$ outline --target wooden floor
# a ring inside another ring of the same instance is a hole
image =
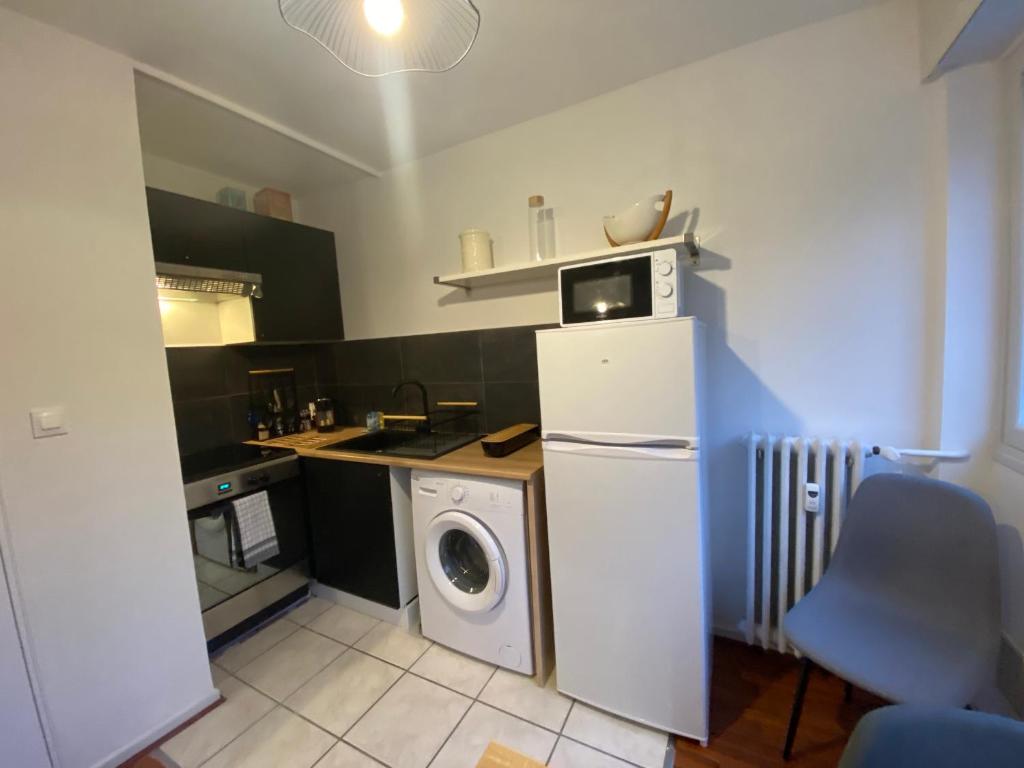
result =
[[[788,766],[792,768],[833,768],[837,763],[849,735],[862,715],[885,702],[863,691],[855,690],[850,704],[843,701],[843,681],[817,668],[812,672],[791,760],[784,763],[781,754],[799,670],[799,662],[793,657],[749,647],[737,642],[715,638],[711,706],[711,736],[707,749],[688,739],[677,738],[675,768],[694,766],[705,768],[763,768],[769,766]]]

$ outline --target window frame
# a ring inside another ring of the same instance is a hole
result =
[[[1021,369],[1024,364],[1024,237],[1021,205],[1024,200],[1024,169],[1021,164],[1024,160],[1024,44],[1018,43],[1004,59],[1003,66],[1007,84],[1009,130],[1007,130],[1009,171],[1009,271],[1009,291],[1007,313],[1003,407],[1001,440],[995,451],[995,459],[1008,467],[1024,474],[1024,374]]]

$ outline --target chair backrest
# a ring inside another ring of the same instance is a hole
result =
[[[851,500],[837,546],[826,576],[843,579],[895,602],[901,612],[958,628],[989,643],[997,643],[1000,630],[1000,593],[995,522],[989,505],[979,496],[954,484],[923,477],[899,474],[877,474],[864,479]]]

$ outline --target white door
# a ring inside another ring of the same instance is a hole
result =
[[[437,515],[428,525],[424,535],[425,562],[432,581],[443,598],[453,606],[469,613],[483,613],[491,610],[500,603],[506,591],[508,570],[505,556],[493,533],[476,518],[458,510],[450,510]]]
[[[544,457],[554,626],[559,689],[608,711],[667,730],[701,739],[707,739],[708,628],[703,564],[705,528],[701,510],[698,453],[685,450],[617,447],[545,442]]]
[[[0,763],[21,768],[47,768],[51,766],[30,685],[24,658],[15,622],[6,579],[0,566],[0,693]]]
[[[545,437],[560,435],[612,443],[668,442],[672,440],[693,439],[698,435],[696,397],[697,323],[692,317],[668,320],[577,327],[538,332],[537,339],[541,417]]]

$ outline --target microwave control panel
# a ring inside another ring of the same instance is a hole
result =
[[[674,249],[667,249],[654,252],[653,286],[654,314],[655,318],[666,318],[683,316],[683,270],[680,265],[679,257]]]

